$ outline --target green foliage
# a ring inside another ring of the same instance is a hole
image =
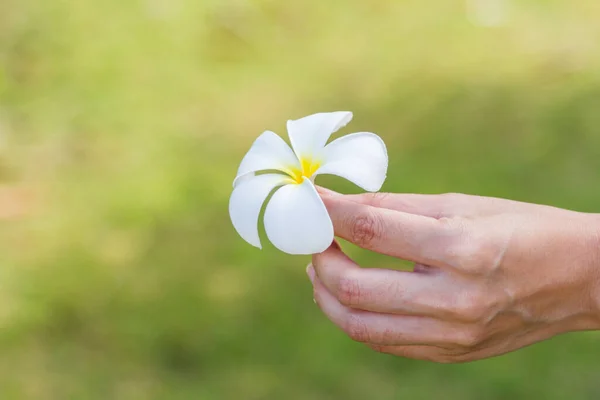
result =
[[[391,162],[386,191],[433,193],[452,191],[511,198],[597,212],[600,198],[600,16],[596,0],[512,2],[505,24],[488,28],[469,18],[462,0],[441,2],[405,1],[146,0],[66,1],[3,0],[0,4],[0,171],[2,207],[21,209],[16,215],[3,211],[0,234],[0,399],[411,399],[599,398],[598,335],[590,334],[567,335],[500,358],[465,365],[443,366],[379,355],[343,336],[315,308],[304,269],[309,259],[283,255],[270,246],[259,252],[236,236],[226,211],[237,163],[257,135],[267,128],[284,134],[284,121],[316,112],[349,109],[356,113],[350,130],[378,132],[388,144]],[[347,251],[365,266],[398,267],[391,259],[349,247]],[[324,178],[321,182],[346,193],[357,190],[337,179]]]

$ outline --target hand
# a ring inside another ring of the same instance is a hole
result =
[[[366,249],[415,262],[414,272],[361,268],[345,255],[336,242],[323,253],[315,255],[307,271],[313,283],[315,300],[327,317],[355,340],[383,353],[444,363],[473,361],[506,353],[565,332],[600,329],[600,218],[595,215],[499,199],[454,194],[438,195],[383,194],[341,195],[327,191],[320,191],[335,226],[336,235]]]

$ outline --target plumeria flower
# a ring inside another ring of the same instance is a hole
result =
[[[386,146],[380,137],[372,133],[356,133],[347,135],[327,143],[331,135],[349,123],[353,116],[351,112],[317,113],[297,120],[287,121],[287,128],[292,148],[278,135],[270,131],[265,132],[257,138],[241,162],[235,179],[229,205],[230,217],[235,228],[242,238],[254,246],[261,248],[258,226],[259,213],[268,196],[275,190],[265,209],[264,220],[266,234],[275,247],[288,254],[305,255],[323,252],[330,246],[334,238],[333,226],[325,206],[314,185],[315,176],[326,174],[337,175],[352,182],[366,191],[375,192],[380,189],[386,177],[388,162]]]

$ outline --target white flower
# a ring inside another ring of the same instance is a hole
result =
[[[334,237],[333,225],[324,204],[314,186],[314,177],[323,174],[332,174],[345,178],[367,191],[375,192],[380,189],[386,177],[388,162],[386,147],[380,137],[372,133],[356,133],[347,135],[326,144],[332,134],[349,123],[353,117],[351,111],[314,114],[286,124],[292,148],[280,137],[269,130],[258,137],[242,161],[233,184],[234,189],[230,199],[229,210],[233,225],[242,238],[254,246],[261,248],[258,227],[259,214],[266,199],[273,190],[277,188],[267,205],[264,216],[265,231],[270,241],[280,250],[290,254],[313,254],[322,252],[330,246]]]

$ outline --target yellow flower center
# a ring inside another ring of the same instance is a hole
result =
[[[295,168],[291,168],[289,171],[290,176],[291,176],[295,183],[299,184],[303,182],[304,177],[309,178],[316,172],[321,165],[320,161],[316,161],[308,158],[301,158],[300,163],[301,169]]]

